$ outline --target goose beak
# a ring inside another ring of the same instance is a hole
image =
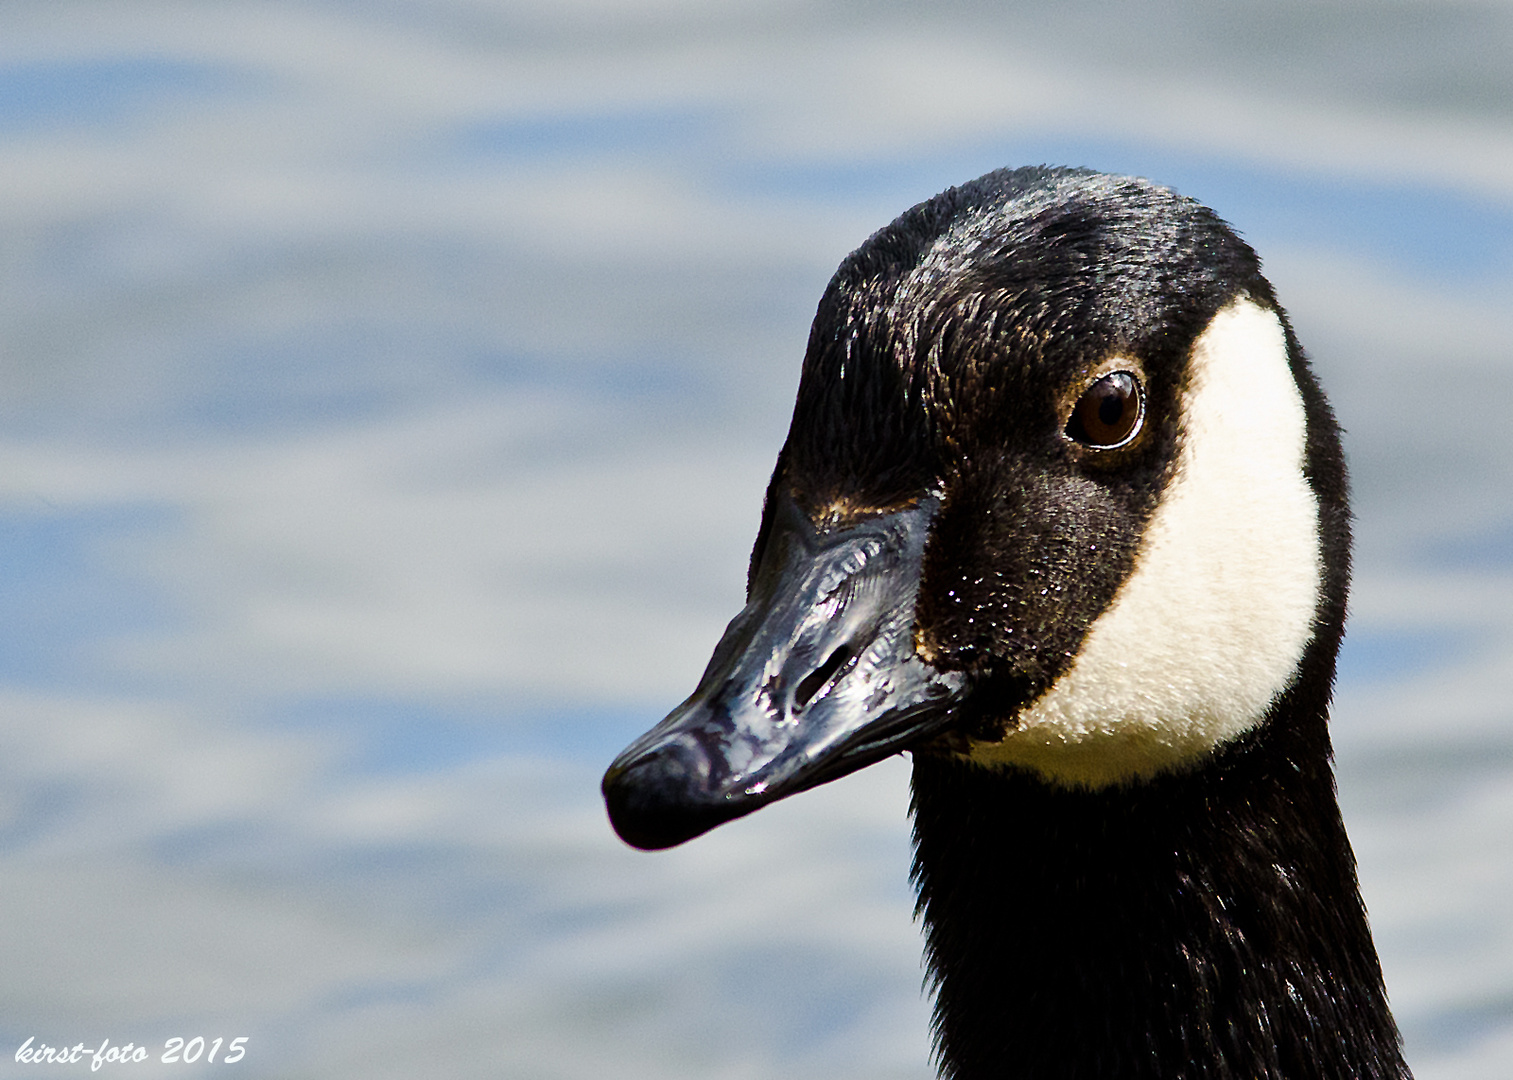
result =
[[[924,548],[938,500],[930,496],[909,507],[843,529],[818,531],[790,497],[779,494],[769,536],[744,609],[729,625],[694,693],[652,730],[628,747],[607,770],[602,787],[611,822],[624,841],[643,850],[671,847],[776,800],[845,775],[934,735],[944,727],[967,682],[961,672],[940,672],[915,655],[914,610]]]

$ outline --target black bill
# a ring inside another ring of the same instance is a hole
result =
[[[951,704],[965,688],[964,674],[938,671],[916,656],[913,638],[914,608],[924,547],[938,500],[926,497],[913,507],[872,518],[848,528],[819,533],[791,499],[779,495],[770,535],[744,609],[729,625],[694,693],[657,726],[625,750],[608,769],[602,785],[611,821],[623,840],[642,849],[667,848],[776,800],[852,772],[935,734],[948,721]]]

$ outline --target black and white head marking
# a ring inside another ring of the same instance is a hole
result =
[[[1302,398],[1290,367],[1285,333],[1276,313],[1242,297],[1220,310],[1192,346],[1186,383],[1180,393],[1178,453],[1162,496],[1144,529],[1131,571],[1107,609],[1091,625],[1069,669],[1023,711],[1001,742],[975,744],[970,755],[977,762],[1025,765],[1058,782],[1093,787],[1152,775],[1197,759],[1255,726],[1289,684],[1311,636],[1319,597],[1321,566],[1317,500],[1304,474],[1307,423]]]

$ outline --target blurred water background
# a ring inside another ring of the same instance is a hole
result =
[[[244,1077],[929,1078],[928,1013],[907,885],[906,761],[894,760],[656,857],[625,850],[604,823],[595,785],[610,756],[687,694],[742,595],[744,567],[817,298],[840,257],[910,204],[1002,164],[1065,163],[1146,175],[1213,205],[1259,249],[1348,431],[1358,514],[1358,572],[1335,715],[1340,787],[1393,999],[1419,1080],[1513,1076],[1513,288],[1513,4],[1448,0],[997,4],[751,0],[309,0],[299,3],[4,0],[0,29],[0,1075],[32,1075],[12,1054],[28,1036],[57,1045],[248,1036]]]

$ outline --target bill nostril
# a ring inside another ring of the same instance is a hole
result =
[[[852,651],[849,643],[844,643],[833,651],[823,663],[800,682],[794,692],[794,703],[796,708],[803,709],[852,657]]]

